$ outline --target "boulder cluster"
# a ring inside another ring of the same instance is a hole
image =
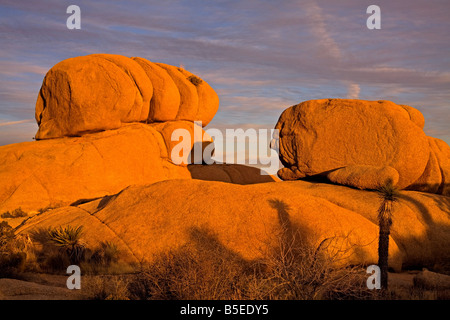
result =
[[[92,247],[102,241],[111,241],[117,245],[124,261],[139,263],[150,262],[160,253],[200,239],[212,239],[245,260],[257,260],[264,256],[264,248],[278,241],[274,235],[299,234],[316,248],[326,246],[328,251],[338,255],[342,264],[377,264],[377,216],[380,200],[375,190],[389,183],[403,190],[393,213],[388,263],[397,271],[406,266],[431,266],[450,261],[450,147],[441,140],[425,136],[423,115],[415,108],[386,101],[371,101],[340,99],[310,100],[288,108],[281,115],[275,128],[279,130],[272,143],[278,144],[280,160],[284,166],[278,173],[279,178],[260,174],[257,168],[234,164],[194,165],[176,164],[170,158],[176,142],[170,138],[175,129],[184,128],[193,135],[194,130],[204,132],[195,122],[200,121],[205,127],[218,111],[219,99],[214,90],[202,79],[184,69],[143,59],[106,54],[97,54],[67,59],[55,65],[46,75],[37,99],[35,116],[39,126],[36,141],[0,146],[0,212],[20,207],[32,216],[16,229],[16,233],[29,234],[42,228],[76,225],[85,226],[84,242]],[[202,138],[203,147],[213,142],[205,133]]]

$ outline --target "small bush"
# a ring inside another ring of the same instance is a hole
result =
[[[79,264],[84,258],[85,251],[85,247],[81,240],[83,226],[73,227],[69,225],[64,228],[62,227],[57,228],[53,229],[49,229],[47,234],[50,242],[64,251],[67,255],[69,259],[71,264]]]
[[[85,279],[84,291],[87,299],[92,300],[129,300],[128,282],[121,277],[95,276]]]
[[[2,221],[0,224],[0,252],[3,251],[9,250],[9,247],[11,242],[14,238],[14,233],[13,229],[6,221]]]
[[[117,247],[117,245],[112,242],[107,241],[105,242],[101,242],[99,248],[96,249],[93,254],[91,258],[93,260],[100,264],[107,266],[108,266],[112,263],[117,262],[119,257],[119,251]]]
[[[101,242],[97,248],[92,251],[91,250],[87,250],[85,262],[82,265],[85,272],[92,274],[103,274],[116,273],[126,266],[118,263],[119,259],[119,254],[120,252],[116,244],[112,242],[107,241],[105,242]]]
[[[4,221],[0,223],[0,277],[16,277],[18,273],[24,271],[27,254],[21,250],[26,250],[27,243],[24,241],[24,237],[16,237],[13,228],[6,222]]]
[[[68,256],[57,251],[53,251],[53,252],[48,253],[43,257],[41,259],[40,268],[44,271],[52,272],[56,272],[65,271],[66,270],[68,266],[72,264],[70,261]]]
[[[199,78],[193,75],[192,75],[188,77],[188,80],[193,84],[196,86],[200,85],[202,82],[203,81]]]
[[[12,213],[8,211],[5,212],[1,214],[1,218],[12,218],[25,217],[29,215],[25,212],[19,207],[12,211]]]
[[[26,253],[22,252],[13,253],[7,252],[0,252],[0,277],[17,277],[18,274],[24,271],[26,259],[27,257]]]

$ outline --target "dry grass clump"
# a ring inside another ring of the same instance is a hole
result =
[[[4,221],[0,223],[0,277],[18,277],[19,274],[24,271],[27,257],[27,252],[31,242],[29,237],[21,235],[18,236],[14,234],[14,229],[6,222]]]
[[[129,282],[130,299],[182,300],[187,299],[201,300],[206,299],[210,300],[235,299],[241,300],[252,299],[267,299],[271,300],[282,299],[361,299],[370,298],[372,294],[367,288],[365,271],[360,268],[340,268],[334,267],[333,261],[323,252],[298,241],[292,238],[289,242],[283,237],[279,237],[278,246],[269,249],[271,253],[261,260],[249,262],[222,246],[213,235],[203,230],[194,230],[193,235],[193,241],[177,250],[163,253],[150,265],[137,275],[134,281]]]
[[[119,276],[86,276],[83,280],[82,292],[85,298],[89,300],[129,300],[130,292],[129,294],[128,288],[129,282],[125,277]]]

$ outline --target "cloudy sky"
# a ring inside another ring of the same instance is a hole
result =
[[[34,107],[37,95],[46,71],[61,60],[71,57],[95,53],[110,53],[144,57],[152,61],[184,66],[188,70],[199,75],[215,89],[221,100],[217,115],[208,127],[225,128],[273,128],[280,114],[285,108],[306,100],[322,98],[356,98],[370,100],[386,99],[401,104],[408,104],[422,111],[426,120],[426,133],[450,142],[450,0],[403,0],[283,1],[244,0],[236,1],[211,0],[105,1],[78,0],[62,1],[34,1],[0,0],[0,145],[31,140],[37,129],[34,118]],[[75,4],[81,8],[81,30],[70,30],[66,28],[67,6]],[[381,30],[368,30],[366,9],[371,3],[381,7]]]

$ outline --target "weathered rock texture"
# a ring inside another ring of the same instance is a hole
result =
[[[45,139],[69,136],[79,136],[87,133],[118,128],[125,124],[135,122],[147,122],[182,120],[191,121],[201,121],[203,126],[207,125],[217,111],[219,103],[218,96],[206,82],[184,69],[158,63],[154,63],[142,58],[130,58],[118,55],[106,54],[95,54],[67,59],[55,65],[45,77],[37,100],[35,118],[40,126],[35,139]]]
[[[192,132],[195,124],[187,121],[175,121],[165,123],[145,124],[135,123],[113,130],[90,134],[75,138],[54,139],[0,146],[0,213],[20,207],[26,211],[36,211],[44,207],[71,203],[81,199],[89,199],[117,193],[128,186],[135,184],[145,184],[168,179],[192,179],[215,180],[242,184],[274,181],[276,178],[266,175],[261,175],[259,169],[240,165],[210,165],[187,165],[189,154],[184,155],[186,164],[174,165],[170,156],[174,143],[170,139],[170,132],[177,128],[184,128]]]
[[[227,249],[249,260],[263,257],[268,246],[279,240],[280,233],[296,231],[316,247],[325,240],[326,248],[338,254],[341,262],[347,264],[376,264],[378,240],[377,212],[380,202],[377,193],[340,186],[302,181],[279,182],[245,185],[195,180],[168,180],[149,185],[131,186],[116,195],[69,207],[55,209],[29,219],[17,232],[29,233],[40,228],[55,227],[62,225],[83,225],[85,229],[84,240],[92,247],[97,247],[100,241],[112,241],[118,245],[123,259],[133,262],[151,262],[158,253],[178,248],[190,241],[197,241],[201,233],[212,236]],[[397,270],[407,266],[430,266],[449,258],[450,239],[448,211],[450,207],[448,197],[411,191],[402,191],[402,197],[395,207],[391,232],[389,264]]]
[[[279,118],[276,128],[280,130],[279,139],[280,159],[285,167],[277,173],[283,180],[292,180],[317,175],[323,175],[333,182],[363,189],[375,189],[390,180],[400,188],[405,188],[449,195],[450,167],[450,147],[441,140],[427,137],[423,131],[424,121],[423,115],[417,110],[409,106],[400,105],[387,101],[371,101],[340,99],[323,99],[307,101],[286,109]]]
[[[206,82],[184,69],[152,62],[142,58],[130,58],[118,55],[104,54],[96,54],[66,59],[52,67],[45,77],[36,104],[36,117],[39,127],[36,137],[39,141],[0,146],[0,212],[20,207],[27,211],[74,202],[83,198],[94,198],[116,193],[132,184],[150,183],[167,179],[190,179],[196,175],[205,176],[198,169],[194,175],[187,168],[187,163],[201,163],[201,159],[195,159],[191,151],[195,140],[202,150],[213,140],[194,121],[201,121],[203,126],[207,125],[217,111],[219,102],[217,94]],[[182,163],[174,163],[172,156],[173,149],[184,139],[171,139],[176,129],[186,129],[190,134],[191,139],[182,155]],[[219,180],[226,173],[221,169],[213,171]],[[244,172],[248,169],[240,168],[235,170]],[[253,173],[256,182],[260,178]]]

